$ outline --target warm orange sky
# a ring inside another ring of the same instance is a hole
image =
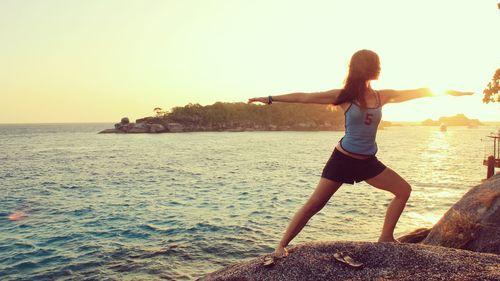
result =
[[[500,41],[498,34],[500,15],[496,0],[467,1],[433,0],[411,1],[353,1],[233,0],[83,1],[54,0],[38,1],[1,0],[0,7],[0,123],[61,122],[115,122],[125,115],[133,119],[151,115],[154,107],[170,108],[196,102],[206,105],[218,101],[245,102],[249,97],[271,95],[300,91],[311,92],[342,87],[350,57],[358,49],[372,49],[380,55],[382,66],[381,79],[372,85],[376,88],[404,89],[422,87],[451,88],[476,92],[475,97],[439,97],[386,106],[383,119],[393,121],[415,121],[460,113],[486,121],[500,121],[500,104],[481,104],[482,91],[500,64]]]

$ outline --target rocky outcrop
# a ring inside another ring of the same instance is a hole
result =
[[[160,133],[166,131],[166,128],[161,124],[151,124],[149,128],[149,132],[152,133]]]
[[[433,226],[431,231],[422,243],[429,245],[435,245],[481,252],[494,253],[500,255],[500,174],[497,174],[483,183],[472,188],[449,210],[445,214],[437,224]]]
[[[402,243],[335,242],[321,242],[302,244],[289,249],[290,254],[287,258],[278,260],[272,268],[263,267],[264,257],[229,266],[206,276],[200,280],[448,280],[500,280],[500,173],[472,188],[447,212],[437,224],[430,229],[421,228],[399,238]],[[364,268],[355,270],[335,261],[333,254],[340,251],[347,251],[358,261],[364,263]]]
[[[275,261],[275,265],[268,267],[263,266],[264,256],[226,267],[198,280],[285,280],[289,281],[320,280],[404,280],[421,281],[436,280],[458,281],[477,280],[500,280],[500,255],[471,252],[442,247],[414,244],[376,243],[362,242],[317,242],[303,244],[289,248],[289,257]],[[351,256],[365,265],[360,269],[355,269],[335,260],[334,253],[347,250]]]
[[[171,119],[163,117],[148,117],[137,119],[135,123],[131,123],[127,117],[123,117],[120,123],[115,123],[115,129],[109,129],[101,131],[100,133],[154,133],[177,132],[233,132],[256,131],[330,131],[343,130],[343,126],[326,122],[312,122],[300,123],[293,125],[281,125],[279,126],[274,124],[260,125],[253,122],[231,122],[233,121],[215,123],[201,124],[194,121],[187,121],[183,123],[179,123]],[[383,121],[379,127],[380,130],[388,122]]]
[[[431,228],[420,228],[413,231],[398,238],[397,240],[402,243],[419,243],[421,242],[427,237],[431,230]]]
[[[134,123],[130,123],[128,117],[122,118],[120,123],[115,123],[115,129],[107,129],[98,133],[161,133],[169,131],[157,118],[150,117],[137,120],[138,122]]]
[[[178,123],[173,123],[167,123],[166,126],[169,132],[183,132],[184,130],[184,126],[182,124]]]

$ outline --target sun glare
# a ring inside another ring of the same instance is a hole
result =
[[[447,93],[445,92],[448,90],[443,87],[433,87],[432,86],[431,91],[432,96],[443,96]]]

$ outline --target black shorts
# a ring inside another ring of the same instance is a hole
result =
[[[374,177],[380,174],[387,167],[374,156],[366,159],[357,159],[349,156],[339,151],[335,148],[324,168],[321,177],[329,179],[338,182],[353,184],[356,182],[360,182]]]

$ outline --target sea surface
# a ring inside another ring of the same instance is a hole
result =
[[[192,280],[230,264],[258,257],[272,252],[292,216],[305,202],[317,184],[323,167],[344,132],[211,132],[122,135],[97,133],[113,124],[38,124],[34,125],[0,125],[0,280]],[[447,132],[440,132],[438,127],[391,127],[378,132],[379,159],[401,175],[412,185],[413,193],[397,226],[397,235],[422,227],[430,227],[471,187],[478,184],[485,177],[486,169],[482,162],[487,150],[492,150],[492,143],[485,137],[499,127],[449,127]],[[314,216],[291,244],[325,240],[376,241],[383,221],[386,207],[391,198],[389,193],[362,183],[342,186],[321,212]]]

